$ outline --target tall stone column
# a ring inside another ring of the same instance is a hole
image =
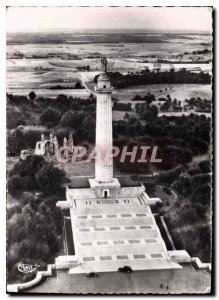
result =
[[[95,163],[95,181],[102,183],[109,183],[113,181],[113,160],[109,154],[112,150],[112,103],[111,96],[113,88],[111,86],[110,80],[108,76],[104,73],[99,76],[97,85],[96,90],[97,99],[96,118],[96,147],[97,155]]]

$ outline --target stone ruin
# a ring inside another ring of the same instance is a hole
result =
[[[37,155],[44,156],[49,159],[53,156],[57,155],[60,147],[56,136],[52,133],[51,132],[49,136],[47,139],[43,133],[41,135],[41,140],[37,142],[34,151],[25,149],[26,150],[21,150],[21,159],[25,161],[26,157],[32,154]],[[72,133],[70,133],[68,139],[64,136],[63,142],[63,146],[67,146],[69,150],[64,150],[64,156],[66,156],[70,153],[73,153],[74,145],[73,140]]]

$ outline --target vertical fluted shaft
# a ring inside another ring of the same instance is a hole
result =
[[[95,177],[96,181],[105,183],[113,181],[113,160],[109,154],[112,150],[112,109],[111,92],[98,92],[97,95],[96,121],[96,147],[97,155],[95,163]]]

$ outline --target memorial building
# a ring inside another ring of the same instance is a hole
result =
[[[66,201],[60,201],[56,204],[63,209],[70,209],[70,216],[75,254],[58,257],[55,262],[57,266],[69,268],[69,274],[96,272],[104,272],[117,271],[121,267],[128,266],[135,270],[167,269],[174,268],[182,268],[177,262],[175,252],[173,260],[173,251],[168,251],[166,246],[151,210],[150,205],[154,205],[158,202],[162,201],[158,198],[150,198],[146,192],[144,186],[122,186],[117,178],[113,178],[113,159],[107,155],[103,157],[97,156],[95,163],[95,178],[89,178],[89,188],[73,188],[67,187],[66,192]],[[99,75],[95,90],[97,99],[96,116],[96,149],[100,149],[101,153],[105,153],[112,148],[113,141],[112,134],[112,102],[111,97],[113,90],[108,75],[104,72]],[[177,251],[180,257],[190,258],[185,251]]]

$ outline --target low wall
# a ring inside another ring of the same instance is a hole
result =
[[[7,292],[10,293],[16,293],[23,290],[30,288],[38,284],[43,278],[44,277],[48,276],[52,276],[52,270],[65,269],[71,268],[73,265],[75,266],[79,265],[77,261],[77,257],[73,255],[68,255],[70,256],[58,256],[55,260],[55,264],[51,264],[47,265],[47,270],[43,271],[39,271],[36,273],[36,277],[32,280],[28,282],[15,284],[8,284],[7,287]]]
[[[171,250],[173,251],[168,251],[169,255],[171,260],[178,263],[191,263],[191,258],[189,254],[188,255],[187,251],[183,250]]]
[[[172,261],[174,261],[178,263],[195,263],[197,269],[205,269],[211,272],[211,264],[209,263],[202,263],[200,259],[197,257],[195,257],[191,258],[187,252],[188,251],[182,250],[174,250],[172,251],[168,251],[169,254]]]
[[[65,256],[58,256],[55,260],[55,265],[57,270],[60,269],[68,269],[73,267],[74,266],[80,265],[77,260],[76,256],[72,255],[67,255]]]
[[[51,276],[52,274],[52,269],[55,269],[55,264],[51,265],[49,265],[47,266],[47,270],[43,271],[38,271],[35,278],[34,279],[30,281],[25,283],[11,284],[7,285],[7,292],[9,293],[13,293],[21,291],[32,287],[40,282],[44,276]]]
[[[81,268],[80,264],[76,263],[75,256],[61,256],[56,259],[56,264],[48,265],[47,270],[43,271],[38,271],[35,278],[30,281],[25,283],[11,284],[7,285],[7,293],[16,293],[23,290],[34,287],[35,285],[39,284],[43,277],[52,276],[52,269],[60,269],[73,267],[72,266],[72,263],[74,263],[74,269],[72,268],[70,269],[69,274],[73,274],[82,273],[81,270],[77,270],[77,267]],[[198,269],[205,269],[211,272],[211,263],[202,263],[198,257],[191,258],[188,253],[184,250],[176,250],[174,251],[168,251],[171,261],[177,263],[186,263],[191,262],[195,263]],[[139,268],[131,265],[135,270],[142,269],[141,261]],[[162,269],[161,265],[162,264],[158,263],[158,268],[152,268],[154,269]],[[108,271],[116,271],[118,267],[114,269]],[[89,270],[84,270],[85,274]],[[107,264],[108,268],[109,266],[108,262]],[[173,265],[170,266],[173,268]],[[150,266],[149,269],[152,269]],[[166,269],[166,267],[163,268]]]
[[[209,271],[210,273],[211,271],[211,263],[202,263],[200,259],[197,257],[195,257],[190,260],[194,263],[195,263],[198,269],[205,269]]]

